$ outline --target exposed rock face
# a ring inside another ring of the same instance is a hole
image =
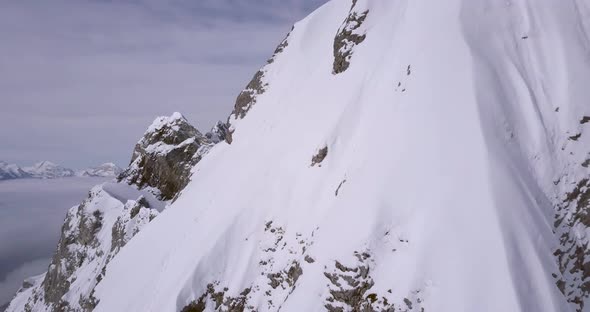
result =
[[[190,303],[181,310],[181,312],[201,312],[205,311],[208,305],[207,302],[210,301],[213,310],[217,311],[238,312],[246,311],[246,306],[247,296],[252,289],[248,288],[244,289],[239,295],[234,297],[226,295],[228,288],[224,288],[223,290],[217,290],[216,288],[219,284],[218,282],[214,284],[208,284],[205,293],[196,300]]]
[[[94,187],[90,192],[88,198],[79,205],[70,209],[62,227],[60,239],[57,248],[47,272],[42,275],[27,279],[7,309],[11,312],[32,311],[86,312],[93,310],[100,301],[94,297],[94,288],[100,283],[107,273],[107,265],[129,241],[158,215],[165,205],[160,199],[168,200],[174,197],[188,182],[191,168],[216,143],[224,139],[226,129],[224,123],[218,123],[205,138],[179,114],[175,113],[170,117],[160,117],[150,126],[135,148],[130,166],[119,176],[119,180],[125,183],[107,183]],[[113,173],[119,169],[113,164],[106,164],[89,171],[85,171],[86,175],[104,175]],[[55,168],[47,163],[36,167],[41,168]]]
[[[371,274],[371,266],[375,264],[369,253],[365,252],[361,253],[353,252],[356,259],[356,265],[349,267],[336,260],[334,264],[334,268],[323,274],[329,282],[328,286],[330,295],[326,299],[325,307],[327,311],[333,312],[352,311],[365,311],[369,312],[376,311],[386,312],[403,311],[424,311],[422,304],[423,300],[420,295],[420,290],[413,291],[406,297],[395,296],[391,290],[381,294],[371,291],[375,283]],[[397,299],[395,304],[393,299]]]
[[[334,39],[333,50],[334,55],[333,74],[338,74],[347,70],[350,65],[350,60],[353,53],[354,47],[361,43],[365,40],[366,36],[360,29],[369,12],[368,10],[361,11],[357,6],[359,1],[353,0],[349,15],[348,16],[339,30]]]
[[[134,194],[132,187],[121,184],[106,184],[94,187],[85,201],[69,210],[63,225],[56,251],[46,273],[38,277],[27,279],[6,311],[77,311],[75,312],[92,311],[98,302],[94,296],[94,289],[106,273],[106,267],[109,262],[129,240],[158,215],[153,198],[151,203],[141,195],[136,200],[120,198],[120,194]]]
[[[100,194],[101,190],[97,189],[92,189],[87,200],[86,200],[75,209],[70,210],[67,215],[62,230],[61,236],[54,257],[43,282],[44,298],[45,302],[58,306],[65,305],[61,301],[62,296],[68,291],[72,280],[70,279],[77,268],[86,260],[91,260],[104,251],[97,250],[99,242],[96,236],[103,226],[103,212],[99,210],[92,211],[92,207],[91,203],[96,202]]]
[[[206,133],[205,136],[210,142],[215,143],[215,144],[225,140],[229,140],[229,134],[230,136],[229,130],[227,124],[221,121],[218,121],[216,125],[211,129],[211,131]]]
[[[578,118],[580,124],[562,137],[564,143],[557,153],[569,164],[562,172],[559,179],[553,183],[557,191],[556,214],[555,213],[554,231],[559,239],[559,247],[554,251],[559,271],[552,274],[556,285],[570,303],[575,307],[576,311],[584,311],[588,309],[590,297],[590,240],[588,234],[590,230],[590,173],[587,168],[590,162],[588,145],[589,141],[587,133],[590,117],[583,115]],[[570,133],[577,133],[573,137]]]
[[[225,141],[230,144],[232,143],[232,134],[235,130],[233,126],[233,121],[244,118],[248,112],[257,101],[257,98],[267,90],[268,84],[265,80],[265,74],[268,68],[287,47],[289,38],[291,33],[294,29],[294,25],[291,30],[275,50],[271,58],[267,59],[267,65],[262,68],[258,71],[256,73],[252,79],[237,97],[232,113],[231,113],[225,126],[224,135]]]
[[[129,167],[118,177],[119,181],[136,185],[140,188],[150,187],[157,191],[160,198],[167,200],[174,198],[178,192],[184,188],[189,181],[191,168],[197,163],[213,144],[195,128],[179,113],[174,113],[171,117],[158,117],[145,133],[142,139],[136,144]]]
[[[586,303],[590,295],[590,251],[588,238],[581,233],[587,232],[590,227],[590,186],[588,178],[584,178],[576,184],[572,191],[567,193],[562,203],[558,205],[555,224],[556,231],[560,236],[559,240],[560,246],[554,253],[557,259],[561,277],[557,274],[553,274],[557,286],[563,294],[567,297],[568,301],[574,303],[577,307],[577,311],[583,311]]]
[[[325,159],[328,153],[328,147],[326,146],[322,148],[312,157],[311,165],[312,167],[316,165],[322,166],[321,165],[322,161]]]
[[[257,96],[265,92],[268,84],[263,82],[264,72],[261,68],[254,76],[243,91],[241,91],[236,100],[234,108],[232,115],[240,119],[244,118],[246,114],[250,109],[256,102]]]

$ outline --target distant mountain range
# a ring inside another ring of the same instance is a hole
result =
[[[53,163],[48,161],[42,161],[27,167],[21,167],[15,164],[10,164],[0,160],[0,180],[18,179],[25,178],[49,179],[80,176],[91,177],[115,177],[123,170],[112,163],[107,163],[94,167],[92,167],[76,171]]]

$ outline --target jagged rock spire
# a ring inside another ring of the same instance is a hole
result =
[[[202,148],[208,146],[211,142],[189,123],[182,114],[175,112],[169,117],[158,117],[147,130],[144,135],[135,146],[129,167],[120,174],[117,180],[136,185],[140,188],[150,187],[156,189],[159,197],[166,200],[171,199],[188,183],[191,169],[201,158],[204,152]]]

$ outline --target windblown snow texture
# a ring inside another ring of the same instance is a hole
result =
[[[174,203],[122,251],[107,269],[107,278],[96,288],[97,311],[131,310],[140,311],[482,311],[584,311],[588,308],[588,189],[590,90],[584,83],[590,79],[588,4],[583,1],[522,0],[516,1],[462,0],[441,1],[333,0],[296,24],[273,61],[260,70],[239,98],[229,120],[231,139],[212,148],[208,155],[194,167],[192,180]]]

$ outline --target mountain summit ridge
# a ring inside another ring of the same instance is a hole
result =
[[[47,179],[51,179],[77,177],[115,177],[122,171],[119,167],[113,163],[105,163],[95,167],[91,167],[79,170],[75,170],[58,165],[50,161],[40,161],[31,166],[21,167],[15,164],[10,164],[0,160],[0,180],[20,179],[24,178]]]

